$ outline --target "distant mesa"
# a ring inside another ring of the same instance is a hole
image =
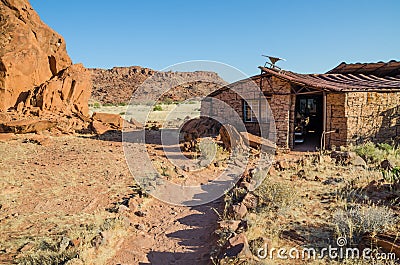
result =
[[[220,88],[222,84],[226,83],[217,73],[204,71],[188,72],[158,72],[154,70],[137,66],[132,66],[128,67],[115,67],[111,69],[90,69],[92,76],[93,90],[91,100],[105,104],[110,104],[129,103],[132,96],[141,84],[154,75],[159,74],[162,81],[168,84],[172,79],[177,80],[184,80],[190,76],[191,79],[206,80],[213,80],[213,82],[194,81],[196,82],[183,83],[171,89],[161,97],[160,101],[182,101],[190,98],[194,98],[207,95],[212,92]],[[137,98],[145,100],[149,97],[145,96],[158,88],[154,87],[152,91],[150,87],[146,87],[143,94]]]

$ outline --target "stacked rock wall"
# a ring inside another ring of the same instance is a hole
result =
[[[389,141],[400,135],[400,92],[392,93],[366,92],[355,92],[351,93],[347,93],[346,96],[345,115],[347,119],[347,143],[358,144],[366,141],[381,142]]]

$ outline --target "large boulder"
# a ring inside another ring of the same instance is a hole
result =
[[[180,141],[184,144],[184,148],[186,151],[190,150],[194,151],[199,138],[209,137],[216,136],[220,130],[221,124],[217,121],[211,118],[202,116],[200,117],[188,120],[184,123],[180,129]]]
[[[251,252],[247,238],[244,233],[239,233],[241,234],[237,234],[229,239],[226,243],[221,252],[218,256],[219,259],[229,258],[233,258],[242,259],[248,260],[253,258],[253,256]]]
[[[92,120],[91,127],[94,132],[99,135],[101,135],[109,131],[118,130],[122,130],[123,126],[123,121],[122,117],[118,114],[105,113],[101,113],[95,112],[92,116]]]
[[[41,20],[38,15],[32,8],[27,0],[2,0],[0,3],[0,28],[1,32],[0,43],[0,99],[0,111],[4,111],[12,107],[16,107],[18,103],[25,100],[29,90],[40,85],[58,74],[62,70],[73,64],[66,51],[66,45],[62,36],[58,34],[45,24]]]
[[[122,117],[118,114],[104,113],[95,112],[94,114],[93,112],[92,119],[95,121],[97,121],[107,125],[114,129],[121,130],[123,126],[123,121]]]

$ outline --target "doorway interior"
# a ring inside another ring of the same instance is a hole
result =
[[[310,94],[298,95],[296,96],[295,115],[294,145],[294,150],[301,151],[316,151],[316,149],[320,147],[320,141],[323,130],[323,96],[321,92],[316,94]]]

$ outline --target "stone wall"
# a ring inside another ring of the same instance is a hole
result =
[[[356,145],[367,141],[380,142],[385,142],[390,141],[400,134],[400,93],[359,92],[350,92],[352,93],[330,94],[327,95],[327,131],[339,129],[339,133],[334,133],[327,135],[326,140],[327,147],[337,146],[336,147],[352,144]]]
[[[326,147],[338,146],[337,147],[347,144],[347,118],[345,114],[345,110],[346,94],[343,93],[339,94],[331,94],[326,94],[326,131],[330,131],[339,130],[339,133],[331,133],[326,135]]]
[[[362,92],[355,92],[351,93],[347,93],[346,104],[346,112],[348,132],[347,137],[347,143],[358,144],[370,140],[374,142],[386,142],[391,140],[400,134],[400,92],[394,93]]]
[[[289,82],[281,80],[273,76],[271,77],[264,77],[262,80],[262,91],[266,94],[271,95],[268,101],[274,119],[274,123],[276,138],[276,142],[277,146],[284,149],[288,149],[293,147],[294,118],[295,98],[294,96],[290,95],[291,90],[291,86]],[[256,82],[259,87],[260,84],[260,78]]]

